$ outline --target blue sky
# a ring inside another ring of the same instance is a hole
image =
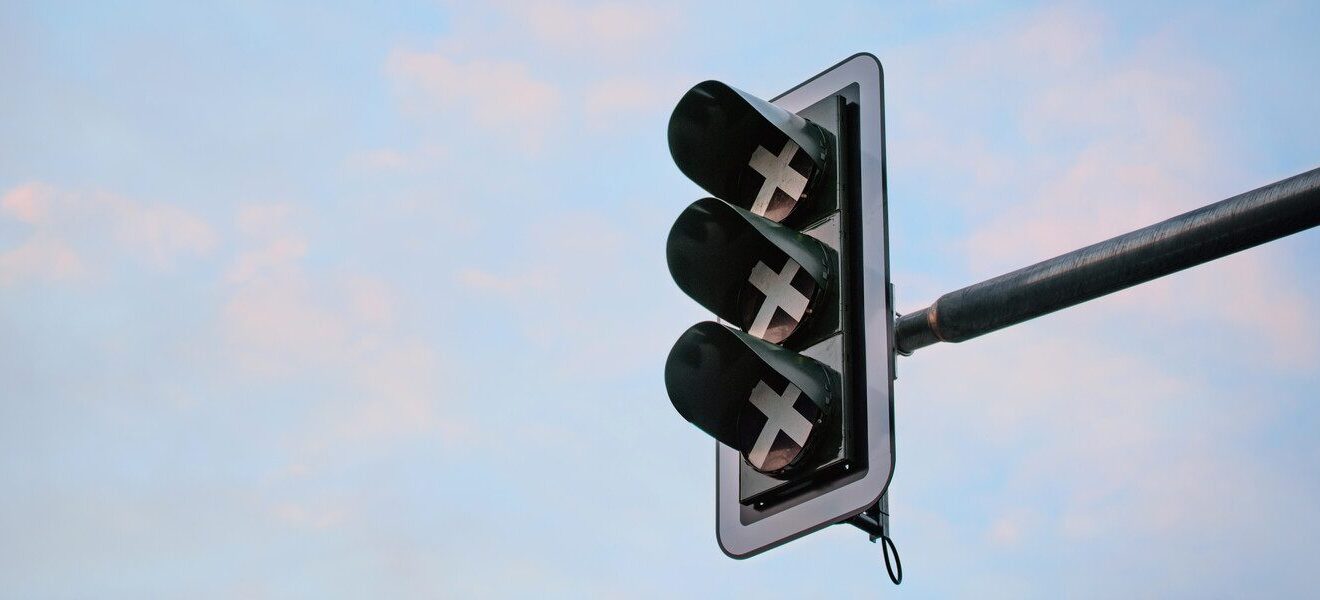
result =
[[[917,309],[944,292],[1315,167],[1320,163],[1320,6],[1306,2],[994,4],[955,0],[930,4],[816,3],[335,3],[0,3],[0,595],[19,598],[561,597],[788,596],[1041,597],[1298,597],[1318,594],[1320,432],[1320,237],[1314,230],[968,343],[926,349],[898,363],[893,525],[908,580],[890,587],[877,549],[855,530],[834,527],[745,562],[726,559],[715,544],[711,442],[672,411],[662,385],[662,362],[674,338],[707,315],[672,284],[661,257],[670,222],[700,191],[670,164],[664,134],[668,111],[689,85],[713,77],[768,98],[859,50],[876,54],[885,65],[891,248],[899,311]]]

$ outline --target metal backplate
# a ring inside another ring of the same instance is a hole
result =
[[[732,558],[744,558],[846,519],[876,504],[887,488],[893,470],[894,452],[891,361],[893,312],[888,300],[889,280],[885,172],[882,69],[878,59],[869,54],[857,54],[772,100],[773,104],[798,113],[840,93],[858,105],[860,118],[858,139],[859,161],[855,178],[861,191],[845,221],[847,252],[861,252],[860,273],[844,284],[853,301],[848,311],[856,317],[848,326],[859,332],[848,340],[830,339],[805,352],[841,370],[844,387],[863,395],[866,426],[866,460],[851,474],[787,502],[762,510],[740,503],[740,452],[717,443],[717,536],[721,549]]]

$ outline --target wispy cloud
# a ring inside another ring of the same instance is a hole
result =
[[[471,54],[498,55],[503,53],[532,51],[534,56],[566,61],[591,69],[620,67],[652,53],[668,39],[673,39],[683,24],[677,9],[671,4],[651,2],[544,0],[496,0],[476,9],[461,3],[451,4],[451,29],[444,42],[449,49]]]
[[[11,189],[0,198],[0,208],[11,217],[25,223],[32,224],[37,223],[45,218],[50,200],[50,196],[55,192],[49,186],[36,182],[30,182]]]
[[[478,126],[495,130],[519,140],[524,150],[535,151],[541,147],[548,132],[557,123],[556,114],[560,109],[562,92],[556,85],[537,77],[530,65],[512,60],[488,59],[459,60],[442,51],[419,51],[396,49],[389,58],[387,70],[399,84],[406,106],[414,112],[429,117],[457,120],[472,119]],[[451,139],[450,144],[465,147],[464,139]],[[476,131],[469,128],[458,128],[467,130],[476,136]]]
[[[1233,375],[1210,371],[1244,369],[1286,376],[1310,369],[1320,354],[1315,302],[1302,283],[1311,260],[1272,245],[1248,251],[1069,311],[901,362],[896,389],[908,432],[920,431],[921,439],[900,435],[900,454],[917,458],[899,471],[922,499],[965,493],[938,512],[950,531],[975,532],[985,551],[1032,555],[1040,548],[1084,548],[1077,556],[1130,571],[1145,568],[1126,557],[1129,538],[1176,550],[1158,569],[1164,585],[1207,565],[1232,562],[1181,553],[1196,543],[1231,543],[1216,527],[1235,518],[1250,531],[1277,531],[1291,519],[1281,514],[1252,514],[1250,526],[1240,521],[1243,506],[1277,502],[1293,515],[1305,510],[1296,500],[1314,493],[1278,471],[1272,460],[1242,450],[1281,426],[1282,396],[1244,405]],[[957,266],[936,285],[929,274],[895,262],[899,286],[915,278],[936,294],[1161,220],[1258,185],[1242,172],[1226,109],[1232,93],[1220,68],[1189,53],[1166,29],[1124,38],[1104,14],[1074,7],[1037,9],[987,26],[978,35],[923,41],[889,60],[888,85],[904,85],[905,95],[923,100],[892,113],[890,172],[918,181],[931,216],[954,225],[953,233],[930,245]],[[1079,566],[1052,569],[1060,581],[1097,580],[1099,591],[1124,589]],[[1023,581],[1018,596],[1049,589],[1049,583]],[[1256,548],[1279,544],[1266,535],[1242,541]],[[962,550],[950,546],[941,550],[956,561]]]
[[[534,226],[526,236],[528,252],[520,252],[511,265],[496,269],[480,263],[456,271],[455,281],[476,298],[489,298],[508,308],[526,340],[544,353],[561,373],[576,376],[585,373],[628,373],[664,353],[681,330],[671,330],[665,320],[645,307],[655,304],[648,300],[660,282],[641,280],[641,275],[661,263],[661,254],[622,234],[628,222],[584,213],[568,213]]]
[[[805,21],[800,4],[444,0],[377,7],[175,3],[150,10],[3,10],[0,63],[0,229],[0,494],[0,587],[13,596],[246,597],[364,593],[387,597],[700,595],[727,589],[747,596],[874,595],[875,577],[803,579],[803,569],[873,572],[879,556],[854,532],[832,527],[748,562],[727,563],[711,538],[711,441],[672,413],[661,382],[665,354],[684,327],[710,316],[673,286],[664,268],[664,231],[696,190],[664,157],[664,115],[686,86],[712,76],[766,94],[860,49],[885,61],[893,270],[905,308],[953,288],[1249,188],[1276,176],[1244,155],[1290,169],[1318,146],[1304,100],[1261,103],[1261,96],[1309,98],[1316,85],[1312,10],[1287,4],[1190,10],[1150,3],[1047,6],[848,6]],[[930,348],[898,363],[894,527],[910,571],[907,593],[945,597],[1314,596],[1317,500],[1314,402],[1316,294],[1312,237],[1299,237],[964,344]],[[543,518],[515,520],[531,504]]]
[[[0,251],[0,283],[12,283],[29,279],[64,281],[103,274],[115,259],[128,259],[161,271],[172,269],[178,260],[210,255],[217,246],[218,237],[209,223],[185,209],[168,204],[148,203],[101,191],[68,190],[33,181],[11,189],[0,198],[0,211],[26,226],[24,240],[14,249]]]
[[[411,151],[395,148],[366,150],[351,159],[352,163],[399,169],[419,161],[411,155],[441,148],[448,156],[465,152],[470,143],[461,136],[496,135],[515,141],[523,152],[538,155],[551,135],[579,136],[574,127],[595,133],[618,128],[632,117],[654,113],[679,96],[683,88],[671,72],[656,69],[661,63],[646,58],[675,34],[679,22],[671,8],[661,4],[601,2],[492,2],[476,10],[454,11],[447,31],[426,48],[401,45],[392,50],[385,68],[398,90],[403,108],[416,120],[440,123],[442,134],[426,139],[423,150]]]
[[[449,372],[438,349],[402,328],[396,318],[397,292],[385,281],[361,272],[321,272],[307,268],[307,258],[316,252],[298,226],[300,212],[288,204],[259,204],[240,207],[235,220],[241,233],[240,250],[227,270],[228,288],[216,329],[230,359],[248,376],[268,381],[337,381],[350,392],[340,400],[323,402],[314,414],[307,415],[303,429],[292,434],[294,444],[311,458],[328,452],[339,454],[344,446],[397,441],[411,436],[438,435],[452,442],[465,428],[449,411],[466,395],[461,386],[446,385],[444,374]]]
[[[19,281],[43,280],[48,281],[67,281],[81,277],[87,271],[83,261],[75,250],[62,241],[42,235],[35,234],[13,249],[0,252],[0,285],[10,285]]]
[[[672,39],[674,28],[682,21],[670,5],[639,2],[534,2],[514,2],[509,4],[511,16],[532,33],[539,42],[554,49],[581,53],[601,61],[627,61],[654,51],[667,39]]]
[[[942,203],[968,220],[970,229],[954,248],[971,275],[988,277],[1138,228],[1244,190],[1222,115],[1226,97],[1223,78],[1214,67],[1179,52],[1169,36],[1159,32],[1119,45],[1105,16],[1077,8],[1049,8],[1000,27],[984,38],[912,50],[911,59],[925,65],[913,77],[923,98],[959,98],[970,91],[985,95],[985,103],[934,101],[899,119],[923,133],[913,141],[917,155],[903,158],[905,166],[926,173]],[[1320,320],[1294,281],[1302,267],[1272,248],[1264,248],[1138,288],[1101,303],[1100,319],[1139,318],[1182,324],[1210,321],[1250,336],[1265,334],[1271,363],[1302,367],[1320,357]],[[990,152],[991,135],[1001,143],[1017,142],[1022,150],[1005,155]],[[1287,315],[1263,326],[1259,314]],[[1193,302],[1210,294],[1224,302]],[[1253,285],[1224,286],[1225,281],[1249,282]],[[935,110],[953,117],[941,120]],[[987,80],[988,71],[1001,82]]]

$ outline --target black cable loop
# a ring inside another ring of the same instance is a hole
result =
[[[882,546],[882,552],[886,569],[891,580],[896,585],[901,584],[903,576],[901,561],[896,547],[892,539],[886,535],[880,535]],[[891,566],[890,555],[891,549],[893,554],[893,566]],[[895,573],[894,565],[897,569],[897,576]]]

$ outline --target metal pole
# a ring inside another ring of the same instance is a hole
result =
[[[960,342],[1215,259],[1320,225],[1320,167],[1158,223],[943,295],[926,309],[901,316],[895,323],[896,348],[907,356],[917,349],[939,342]]]

